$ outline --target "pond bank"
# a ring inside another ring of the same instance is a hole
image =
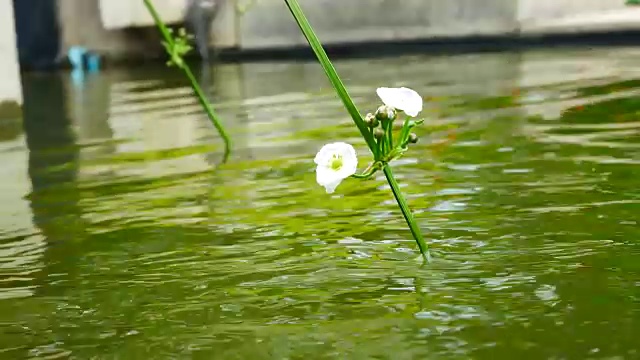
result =
[[[635,33],[625,37],[627,44],[637,42],[640,25],[636,20],[640,17],[640,7],[628,5],[624,1],[568,0],[543,1],[539,0],[485,0],[481,2],[470,0],[406,0],[402,2],[386,1],[354,0],[347,2],[340,0],[327,0],[320,2],[302,2],[310,21],[325,46],[359,53],[360,48],[394,44],[414,44],[456,48],[465,44],[503,47],[505,43],[522,43],[543,42],[561,37],[567,43],[590,37],[600,38],[601,42],[618,42],[621,33]],[[64,55],[72,46],[81,46],[99,54],[111,63],[151,60],[164,56],[157,31],[142,2],[123,0],[58,0],[57,12],[50,9],[41,11],[53,12],[58,24],[59,54]],[[214,22],[211,46],[219,50],[224,57],[231,59],[274,56],[308,48],[307,44],[282,0],[249,0],[247,6],[239,7],[239,1],[220,0],[222,4]],[[186,1],[156,0],[155,5],[162,19],[169,24],[180,24]],[[29,21],[30,16],[20,16],[15,20],[18,25]]]
[[[347,2],[340,0],[328,0],[320,2],[302,2],[305,12],[324,45],[329,46],[408,42],[442,42],[481,38],[506,38],[527,40],[533,37],[573,34],[600,34],[610,32],[640,31],[640,7],[628,5],[623,1],[561,0],[548,1],[532,0],[485,0],[480,2],[472,0],[406,0],[401,2],[387,1],[354,0]],[[113,57],[134,53],[149,54],[148,34],[143,34],[145,27],[155,35],[152,22],[141,2],[99,0],[99,6],[79,5],[80,0],[62,0],[60,7],[63,41],[65,47],[81,45]],[[255,0],[241,10],[234,2],[221,0],[223,4],[214,24],[212,45],[218,49],[240,52],[283,51],[308,46],[282,0]],[[178,24],[181,20],[180,2],[155,1],[162,18],[169,23]],[[103,26],[90,28],[91,36],[86,34],[85,19],[96,19],[88,22]]]

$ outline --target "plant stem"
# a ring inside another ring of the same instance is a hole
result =
[[[225,151],[223,157],[223,162],[227,161],[231,151],[231,141],[222,124],[222,123],[215,112],[187,64],[182,61],[181,64],[177,64],[183,71],[188,79],[193,90],[201,105],[205,111],[209,119],[212,123],[223,139],[225,146]],[[167,51],[170,56],[175,55],[168,52],[172,48],[175,44],[174,39],[166,25],[160,18],[158,14],[150,0],[144,0],[144,2],[155,23],[165,40],[168,46]]]
[[[320,42],[303,12],[297,0],[284,0],[301,30],[314,52],[327,76],[362,135],[367,143],[371,151],[375,154],[376,144],[374,139],[368,128],[364,122],[360,113],[356,106],[353,102],[326,53]]]
[[[284,0],[301,30],[314,52],[319,62],[344,105],[361,133],[374,156],[376,161],[392,150],[390,146],[392,142],[392,127],[390,124],[384,129],[386,134],[377,141],[375,139],[349,95],[311,26],[304,14],[297,0]],[[409,227],[417,243],[423,257],[428,261],[429,259],[428,247],[412,214],[402,193],[389,165],[385,164],[383,168],[387,180]]]
[[[224,140],[225,150],[223,158],[223,162],[227,161],[230,154],[231,148],[231,143],[229,137],[209,102],[207,101],[205,96],[202,90],[198,84],[194,76],[189,67],[185,65],[182,69],[189,80],[196,95],[201,105],[204,109],[208,117],[213,124],[216,129]]]
[[[430,261],[430,256],[428,246],[422,235],[422,234],[413,216],[405,198],[401,191],[398,183],[393,174],[391,167],[388,164],[383,167],[383,171],[398,204],[408,225],[413,236],[417,243],[421,253],[426,261]]]
[[[158,14],[150,0],[144,0],[144,3],[147,8],[153,19],[155,24],[158,28],[167,42],[171,45],[175,44],[173,38],[165,24],[160,18]]]

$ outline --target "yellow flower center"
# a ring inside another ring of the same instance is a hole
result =
[[[336,171],[340,170],[343,165],[343,160],[341,155],[335,154],[334,154],[330,162],[330,168],[335,171]]]

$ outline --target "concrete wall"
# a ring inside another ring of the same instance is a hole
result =
[[[518,0],[518,21],[531,21],[554,20],[579,15],[598,13],[605,11],[614,10],[628,9],[624,0],[619,1],[617,0]]]
[[[512,0],[402,0],[346,0],[302,0],[302,5],[314,28],[326,43],[391,40],[403,40],[439,36],[492,35],[515,32],[517,28],[517,4]],[[214,44],[219,47],[239,47],[245,49],[254,49],[301,45],[305,43],[283,0],[254,0],[245,12],[237,9],[241,6],[237,0],[223,0],[222,9],[213,30]],[[117,32],[129,26],[152,26],[153,22],[142,1],[134,2],[124,0],[83,0],[87,3],[99,2],[99,17],[104,28]],[[155,0],[154,5],[165,22],[170,24],[180,22],[187,0]],[[72,9],[62,9],[63,14],[78,12]],[[83,18],[96,18],[83,11]],[[65,2],[78,2],[82,0],[59,0]],[[62,21],[63,27],[68,25]]]
[[[22,92],[20,82],[20,74],[19,70],[15,28],[13,14],[13,4],[12,0],[0,0],[0,118],[17,116],[19,111],[19,107],[22,103]]]
[[[105,29],[113,30],[114,29],[120,29],[132,26],[147,26],[153,24],[153,19],[142,0],[136,1],[118,1],[100,0],[99,5],[101,22]],[[153,0],[152,2],[156,10],[165,23],[170,24],[174,24],[180,22],[188,0]]]
[[[325,44],[365,41],[406,40],[435,37],[448,37],[478,35],[492,35],[510,33],[517,31],[516,15],[518,6],[514,0],[381,0],[301,0],[301,6],[318,35]],[[241,47],[249,49],[271,47],[298,45],[306,43],[283,0],[258,0],[239,20],[238,29]]]
[[[518,0],[518,21],[522,34],[559,33],[565,33],[591,31],[600,31],[640,29],[640,7],[626,6],[624,0]]]
[[[117,58],[133,55],[155,54],[160,48],[158,31],[154,26],[153,20],[141,0],[58,0],[60,21],[62,32],[62,52],[66,53],[70,46],[80,45],[101,53]],[[228,48],[237,46],[236,31],[236,10],[232,0],[223,2],[220,12],[212,29],[213,46]],[[163,20],[169,24],[180,23],[185,9],[186,0],[153,0],[154,6]]]
[[[102,24],[99,0],[57,0],[59,9],[58,14],[60,21],[62,50],[63,55],[71,46],[84,46],[90,49],[116,58],[133,54],[141,56],[152,51],[156,51],[159,47],[157,31],[153,29],[127,28],[129,29],[107,30]],[[130,1],[118,1],[123,13],[128,9]],[[116,13],[110,13],[111,16],[118,17]],[[120,15],[127,19],[127,15]]]
[[[438,37],[460,37],[474,35],[495,35],[553,33],[576,31],[640,28],[640,7],[627,7],[622,0],[368,0],[301,0],[301,5],[324,44],[370,41],[424,39]],[[157,50],[157,32],[152,28],[153,22],[142,1],[118,0],[59,0],[64,49],[72,45],[82,45],[111,55],[138,54],[150,51],[150,46]],[[213,45],[222,48],[259,49],[305,45],[305,41],[282,0],[221,0],[223,4],[213,30]],[[162,18],[168,23],[179,23],[185,10],[187,0],[154,0],[154,4]],[[251,3],[246,11],[238,10],[241,3]]]

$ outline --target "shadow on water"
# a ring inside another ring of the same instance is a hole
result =
[[[67,101],[69,94],[64,85],[64,77],[59,74],[46,75],[34,74],[23,77],[24,109],[24,130],[29,151],[28,162],[28,172],[31,182],[32,192],[26,196],[32,212],[34,225],[38,228],[46,243],[42,261],[46,264],[46,270],[39,274],[35,282],[38,286],[35,295],[54,295],[45,274],[67,274],[71,276],[77,271],[77,260],[81,256],[83,240],[87,238],[86,226],[84,222],[78,180],[80,149],[76,142],[76,136]]]
[[[62,199],[57,203],[46,203],[47,194],[55,193],[50,189],[55,189],[61,186],[75,187],[77,178],[79,150],[76,145],[71,120],[65,107],[66,99],[66,90],[60,77],[56,75],[51,76],[35,75],[24,79],[24,127],[29,154],[28,168],[33,190],[30,197],[36,225],[44,229],[48,228],[50,218],[55,215],[69,213],[78,217],[78,191],[68,191],[72,198]]]
[[[30,212],[15,213],[0,238],[0,355],[12,358],[56,356],[171,357],[177,356],[230,359],[357,358],[634,358],[640,355],[636,339],[640,283],[637,179],[640,175],[639,94],[636,50],[565,51],[341,61],[336,64],[361,110],[376,108],[375,86],[410,86],[425,95],[428,121],[419,131],[420,143],[394,166],[423,230],[428,233],[437,259],[426,269],[413,262],[417,249],[383,180],[345,181],[331,197],[315,184],[312,157],[324,142],[338,140],[352,142],[365,163],[365,146],[317,66],[311,63],[266,63],[225,65],[197,72],[235,141],[231,162],[219,167],[222,143],[179,74],[160,69],[104,72],[75,83],[70,75],[30,75],[25,78],[25,147],[16,139],[0,141],[0,156],[11,165],[9,176],[26,172],[32,189],[0,187],[0,194],[17,204],[27,203]],[[25,241],[36,237],[39,241],[25,250]]]

